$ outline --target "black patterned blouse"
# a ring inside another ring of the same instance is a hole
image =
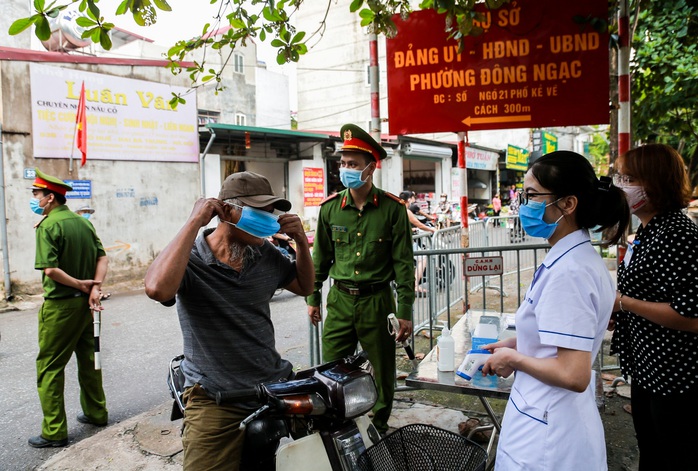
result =
[[[681,315],[691,318],[698,318],[698,226],[679,210],[656,216],[645,227],[639,226],[633,245],[629,264],[621,263],[618,273],[618,290],[626,296],[644,301],[667,302]],[[619,353],[621,370],[624,376],[630,376],[633,383],[653,393],[664,395],[690,392],[695,393],[698,389],[698,334],[680,331],[661,326],[635,314],[618,312],[610,353]]]

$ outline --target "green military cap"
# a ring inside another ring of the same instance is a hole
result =
[[[386,158],[387,154],[384,148],[379,144],[366,132],[358,126],[353,124],[346,124],[340,128],[340,136],[343,140],[343,144],[339,152],[352,151],[364,152],[369,154],[377,161]]]
[[[72,187],[60,179],[46,174],[42,172],[37,168],[35,168],[36,177],[30,189],[37,190],[48,190],[59,194],[65,196],[67,191],[72,191]]]

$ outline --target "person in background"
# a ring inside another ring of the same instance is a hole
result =
[[[619,355],[622,374],[631,378],[631,402],[632,416],[640,453],[639,471],[666,469],[694,469],[696,465],[692,425],[698,422],[698,283],[698,227],[682,211],[689,203],[690,187],[684,161],[673,148],[662,144],[649,144],[631,150],[617,158],[614,182],[625,191],[631,212],[638,217],[641,223],[618,269],[618,288],[612,321],[609,327],[613,332],[611,352]]]
[[[292,365],[281,357],[275,347],[275,338],[269,303],[276,290],[282,288],[302,296],[310,294],[313,288],[314,274],[308,243],[300,218],[294,214],[273,214],[275,210],[286,211],[292,209],[289,201],[274,195],[270,184],[264,176],[251,172],[239,172],[227,176],[217,198],[199,198],[183,227],[147,269],[144,289],[149,297],[166,305],[176,304],[183,337],[184,358],[180,366],[185,377],[183,435],[183,467],[187,470],[238,470],[241,461],[244,431],[239,429],[240,422],[257,408],[254,404],[227,401],[217,402],[215,393],[253,388],[262,382],[280,381],[293,378]],[[281,231],[296,241],[297,259],[293,262],[283,256],[266,238]],[[219,225],[199,233],[216,215],[219,219]]]
[[[442,193],[436,208],[437,222],[438,227],[441,228],[450,227],[452,218],[452,209],[451,205],[448,200],[448,197],[446,193]]]
[[[509,188],[509,200],[510,204],[517,199],[517,194],[516,187],[515,185],[511,185]]]
[[[396,367],[395,346],[412,334],[412,308],[414,301],[414,265],[411,233],[406,210],[399,198],[376,187],[371,180],[378,161],[386,157],[386,152],[371,136],[356,125],[346,124],[339,130],[342,137],[340,177],[346,189],[324,200],[321,205],[315,235],[313,253],[316,276],[314,293],[307,297],[308,315],[315,326],[322,320],[320,309],[322,284],[329,277],[335,280],[327,295],[327,312],[322,335],[322,352],[324,361],[339,359],[354,353],[359,341],[374,369],[379,398],[374,408],[373,424],[381,434],[387,431],[393,403]],[[389,333],[387,315],[394,312],[401,325],[395,338]],[[391,281],[395,281],[397,297],[391,287]]]
[[[400,198],[405,205],[409,221],[412,227],[413,234],[417,235],[420,230],[434,234],[438,229],[423,224],[417,217],[414,212],[407,207],[413,198],[413,192],[406,190],[400,193]],[[421,287],[421,282],[427,263],[427,257],[424,255],[415,256],[415,296],[424,297],[428,295],[428,291]],[[417,251],[421,249],[432,248],[425,243],[422,236],[413,241],[413,251]]]
[[[416,194],[410,191],[410,197],[407,205],[409,209],[417,218],[420,222],[433,221],[435,220],[435,217],[422,210],[420,205],[416,201]]]
[[[67,183],[36,169],[36,177],[31,188],[33,197],[30,201],[30,208],[35,213],[45,216],[36,227],[36,248],[35,269],[41,270],[44,301],[39,311],[39,352],[36,360],[38,393],[43,413],[42,430],[40,435],[29,438],[29,445],[36,448],[61,447],[68,445],[68,426],[64,401],[65,368],[74,352],[76,357],[82,411],[77,417],[78,422],[99,426],[107,425],[108,415],[101,371],[94,368],[94,335],[92,311],[102,310],[100,302],[101,292],[100,287],[106,277],[108,260],[100,240],[91,224],[71,211],[66,204],[65,194],[72,189]]]
[[[88,205],[84,205],[79,208],[75,211],[76,213],[77,214],[83,217],[88,220],[91,218],[92,214],[94,214],[95,210]]]
[[[501,211],[502,205],[501,200],[499,196],[499,194],[494,194],[493,198],[492,199],[492,205],[493,209],[494,217],[499,217]]]
[[[507,377],[515,371],[516,375],[504,416],[496,456],[496,470],[522,469],[580,471],[607,469],[604,429],[596,406],[594,377],[592,364],[601,346],[615,300],[615,286],[606,265],[591,243],[589,231],[593,227],[614,228],[611,243],[620,240],[628,224],[629,213],[623,192],[606,177],[598,180],[588,160],[575,152],[555,151],[536,160],[525,175],[519,210],[524,230],[530,235],[547,239],[552,247],[536,271],[516,316],[517,336],[484,346],[493,353],[482,368],[483,373]]]

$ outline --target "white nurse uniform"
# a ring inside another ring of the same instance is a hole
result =
[[[615,300],[615,288],[609,272],[601,258],[591,244],[588,231],[581,229],[564,237],[553,246],[536,272],[522,304],[516,313],[517,350],[525,355],[538,358],[557,357],[557,347],[591,352],[592,362],[599,351]],[[545,384],[520,370],[516,375],[505,413],[496,458],[496,471],[519,470],[594,471],[607,470],[604,431],[596,405],[594,391],[594,373],[586,391],[579,393]]]

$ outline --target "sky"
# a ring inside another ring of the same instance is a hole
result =
[[[171,13],[158,10],[158,19],[155,25],[142,27],[134,23],[131,12],[118,16],[114,13],[122,0],[100,0],[98,4],[102,14],[106,20],[125,30],[153,40],[158,44],[165,46],[170,46],[180,39],[185,39],[201,35],[204,25],[208,22],[214,24],[216,15],[219,9],[219,4],[210,5],[210,0],[166,0],[172,9]],[[256,40],[259,59],[265,61],[269,69],[283,73],[284,69],[277,65],[275,60],[276,52],[267,44]]]

